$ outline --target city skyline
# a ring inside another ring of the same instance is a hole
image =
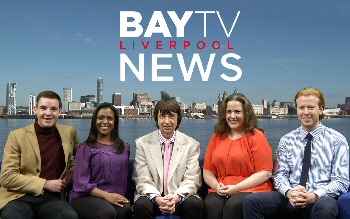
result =
[[[62,103],[62,108],[63,112],[68,110],[68,102],[81,102],[81,98],[93,95],[96,100],[96,104],[98,104],[97,99],[97,95],[92,92],[89,94],[84,94],[79,97],[79,99],[70,99],[73,92],[73,88],[64,87],[62,90],[62,95],[60,92],[56,92],[60,95]],[[127,104],[120,103],[125,106],[130,106],[133,96],[129,99],[122,94],[117,92],[110,95],[102,93],[103,96],[110,96],[110,100],[106,100],[102,101],[112,103],[115,101],[115,95],[118,95],[120,100],[123,99]],[[254,105],[261,105],[265,106],[266,102],[271,105],[276,101],[280,103],[294,103],[294,100],[285,100],[271,99],[262,98],[259,103],[250,102]],[[233,91],[224,90],[216,96],[217,100],[216,102],[209,103],[201,101],[194,102],[196,103],[203,103],[207,105],[217,104],[222,100],[225,91],[227,95],[233,94],[235,92],[241,92],[235,89]],[[161,99],[164,92],[171,97],[175,97],[181,99],[182,103],[187,104],[189,107],[193,102],[184,102],[181,97],[167,93],[167,91],[159,91],[159,98],[150,96],[151,101],[157,100]],[[38,93],[32,93],[28,95],[29,100],[27,104],[19,105],[21,104],[16,104],[17,107],[28,107],[30,108],[33,101],[32,98],[33,96],[37,97]],[[329,106],[325,108],[336,108],[337,105],[346,103],[350,97],[344,97],[344,102],[339,103],[335,106]],[[103,78],[98,78],[97,81],[97,85],[102,80],[103,82]],[[134,93],[133,94],[143,94],[148,92]],[[17,100],[18,95],[16,94],[14,100]],[[67,109],[65,110],[64,104],[67,104]],[[8,82],[12,84],[10,85],[15,84],[15,82]],[[15,92],[17,93],[18,89],[16,87]],[[6,103],[5,105],[0,105],[1,106],[6,107]],[[97,86],[96,93],[99,87],[99,86]],[[8,91],[8,85],[6,89]],[[34,100],[36,103],[36,99]]]
[[[91,94],[96,95],[96,78],[103,77],[104,101],[112,102],[112,94],[117,92],[123,95],[122,104],[128,105],[133,93],[148,93],[152,99],[160,99],[160,91],[165,90],[172,96],[179,96],[183,102],[190,103],[194,102],[217,103],[218,95],[226,89],[230,94],[235,88],[247,96],[253,104],[260,104],[262,99],[285,101],[293,101],[295,93],[302,88],[309,86],[317,87],[324,93],[327,107],[333,107],[344,102],[345,98],[350,96],[349,75],[350,63],[347,59],[350,55],[350,2],[344,0],[333,2],[323,0],[316,2],[268,0],[263,2],[245,1],[209,1],[205,0],[185,1],[150,1],[150,5],[140,1],[106,1],[102,3],[90,0],[82,2],[62,1],[41,2],[32,0],[26,2],[15,0],[0,2],[0,87],[4,92],[8,82],[15,82],[17,86],[17,105],[28,105],[28,96],[33,93],[37,94],[43,90],[54,90],[63,97],[62,88],[69,87],[73,89],[73,100],[78,101],[80,96]],[[120,36],[120,11],[136,11],[142,15],[142,27],[146,29],[154,11],[161,11],[173,37],[167,38],[156,32],[151,38],[143,37],[129,38]],[[210,54],[215,54],[208,81],[203,81],[199,68],[195,65],[190,81],[185,81],[176,53],[182,54],[188,70],[194,53],[198,53],[202,62],[204,70],[209,66]],[[124,52],[135,66],[139,69],[139,56],[142,52],[145,56],[144,73],[144,81],[139,81],[126,65],[125,81],[121,81],[120,56]],[[242,69],[242,77],[236,81],[225,81],[220,76],[223,71],[232,76],[237,72],[224,68],[220,63],[220,59],[229,52],[239,55],[241,59],[230,62]],[[152,54],[171,54],[172,58],[164,58],[159,63],[171,65],[171,69],[159,69],[158,77],[173,77],[172,81],[152,81]],[[167,11],[175,11],[180,18],[186,10],[194,12],[184,30],[184,37],[177,37],[177,31]],[[216,40],[221,42],[223,46],[220,50],[209,48],[202,50],[194,47],[200,39],[210,43]],[[178,46],[177,50],[164,49],[156,50],[155,43],[158,39],[164,42],[163,48],[167,48],[169,40],[175,40]],[[204,30],[203,15],[195,11],[211,11],[215,13],[207,14],[207,37],[203,36]],[[193,47],[186,50],[182,49],[184,40],[191,42]],[[228,33],[236,17],[237,21],[228,38],[223,23]],[[0,105],[4,106],[6,101],[5,94],[0,96]],[[142,40],[150,42],[148,50],[143,49]],[[227,48],[227,41],[231,41],[232,51]],[[122,41],[126,51],[121,49],[120,41]]]

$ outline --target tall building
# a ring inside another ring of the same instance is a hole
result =
[[[63,95],[62,108],[62,112],[69,112],[69,107],[68,109],[69,102],[72,102],[73,101],[72,96],[73,96],[72,93],[72,88],[63,88]]]
[[[97,106],[103,103],[103,79],[99,77],[98,79],[97,77]]]
[[[112,104],[115,106],[120,106],[122,105],[121,100],[121,93],[114,93],[112,96]]]
[[[29,110],[28,108],[29,112],[29,115],[34,115],[34,109],[36,105],[36,97],[34,93],[32,93],[29,97]]]
[[[10,82],[9,81],[7,85],[6,98],[6,114],[9,115],[16,115],[16,83]]]

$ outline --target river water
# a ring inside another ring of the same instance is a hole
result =
[[[200,157],[203,158],[205,153],[206,148],[210,138],[213,134],[214,126],[217,122],[217,120],[211,119],[183,119],[180,126],[179,130],[199,141],[201,150]],[[135,139],[148,133],[156,129],[154,120],[150,119],[127,119],[119,121],[120,137],[125,141],[129,143],[131,147],[131,153],[130,158],[134,160],[135,154]],[[279,139],[285,134],[298,127],[300,123],[298,119],[294,118],[295,119],[259,119],[259,126],[264,130],[266,135],[273,150],[278,146]],[[3,149],[6,143],[9,132],[30,124],[34,121],[30,119],[0,119],[0,161],[3,157]],[[350,118],[333,118],[331,119],[326,119],[321,121],[323,124],[340,132],[346,137],[349,142],[350,138]],[[62,119],[58,121],[62,124],[72,125],[77,128],[79,137],[82,141],[86,139],[89,131],[91,120],[89,119]]]

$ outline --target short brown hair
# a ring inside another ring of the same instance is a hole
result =
[[[59,104],[59,108],[62,108],[62,104],[61,99],[59,95],[53,91],[43,91],[38,94],[36,102],[37,106],[40,99],[41,98],[56,99],[58,100]]]

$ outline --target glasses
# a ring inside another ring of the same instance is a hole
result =
[[[172,121],[173,121],[177,120],[177,116],[175,115],[158,115],[158,119],[162,120],[163,121],[167,119],[167,118]]]

